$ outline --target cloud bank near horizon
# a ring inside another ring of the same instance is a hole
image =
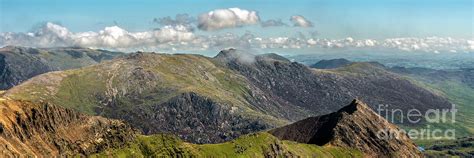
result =
[[[132,51],[141,50],[151,51],[170,50],[204,50],[221,49],[230,47],[250,49],[296,49],[313,48],[336,49],[363,49],[367,48],[388,49],[394,49],[404,51],[420,51],[437,53],[442,52],[470,52],[474,51],[474,39],[461,39],[437,37],[417,38],[410,37],[406,38],[393,38],[380,40],[370,39],[354,39],[350,37],[343,39],[325,39],[301,37],[259,37],[249,32],[239,35],[228,33],[213,35],[200,35],[186,27],[188,26],[178,25],[173,26],[169,25],[164,26],[159,29],[141,32],[131,32],[117,26],[106,27],[102,30],[95,32],[91,31],[85,32],[72,32],[65,27],[49,22],[43,26],[32,32],[22,33],[14,33],[10,32],[0,33],[0,46],[14,45],[32,47],[59,47],[78,46],[82,47]]]

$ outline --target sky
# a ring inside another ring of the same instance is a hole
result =
[[[425,51],[438,52],[429,43],[435,40],[445,45],[443,51],[471,51],[474,46],[474,13],[472,0],[311,0],[293,0],[289,1],[277,0],[219,0],[203,1],[187,0],[183,1],[157,0],[43,0],[0,0],[0,45],[20,45],[41,47],[77,45],[81,46],[113,49],[186,50],[228,47],[289,48],[299,48],[314,44],[320,47],[357,47],[363,43],[363,47],[371,46],[396,45],[400,43],[412,43],[396,49],[407,49],[419,50],[423,47],[431,47]],[[176,15],[186,15],[185,22],[176,20]],[[223,43],[217,39],[228,39],[229,43]],[[61,36],[57,30],[66,29]],[[286,46],[280,43],[286,39]],[[258,41],[252,43],[247,40]],[[203,43],[214,40],[218,41]]]

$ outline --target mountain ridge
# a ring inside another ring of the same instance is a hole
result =
[[[387,138],[380,136],[380,131],[401,131],[398,127],[390,123],[377,114],[364,103],[359,100],[355,99],[348,105],[333,113],[309,118],[285,126],[270,130],[269,132],[278,138],[284,140],[290,140],[302,143],[314,144],[322,146],[329,145],[343,147],[351,147],[360,150],[368,156],[382,157],[387,155],[404,157],[422,157],[416,146],[408,137],[405,133],[393,137]]]

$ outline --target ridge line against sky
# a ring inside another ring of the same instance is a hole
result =
[[[218,49],[229,47],[239,47],[251,49],[261,49],[274,48],[281,49],[322,48],[386,48],[407,51],[446,52],[470,52],[474,51],[473,24],[473,8],[471,0],[419,0],[415,1],[399,0],[376,1],[372,0],[354,1],[343,0],[337,1],[327,1],[319,0],[313,1],[299,0],[290,2],[284,1],[217,1],[207,1],[197,4],[192,1],[159,1],[128,1],[124,0],[114,1],[65,1],[51,0],[47,1],[25,0],[1,0],[0,46],[14,45],[38,47],[75,46],[121,50],[195,50]]]

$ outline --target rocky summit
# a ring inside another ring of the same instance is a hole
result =
[[[352,148],[362,151],[366,156],[375,157],[421,157],[422,155],[413,142],[409,139],[407,135],[402,133],[398,135],[390,134],[401,130],[395,125],[390,123],[386,120],[378,115],[366,104],[358,100],[354,100],[352,103],[344,107],[336,112],[325,115],[307,118],[289,125],[268,131],[273,135],[280,139],[294,141],[302,143],[315,144],[323,146],[334,146]]]

